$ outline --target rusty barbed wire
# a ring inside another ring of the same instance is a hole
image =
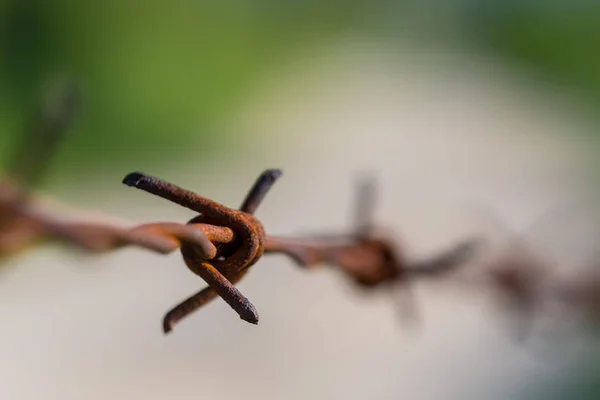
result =
[[[378,233],[373,220],[375,205],[375,180],[364,176],[358,183],[354,231],[349,234],[335,234],[331,235],[315,234],[302,237],[268,237],[265,253],[282,253],[288,256],[300,267],[310,269],[329,266],[340,272],[360,289],[367,291],[379,291],[389,289],[393,295],[404,294],[399,299],[399,311],[406,322],[415,320],[417,313],[411,290],[412,283],[417,279],[429,278],[438,279],[459,267],[476,254],[485,240],[481,238],[466,239],[438,254],[422,260],[409,260],[400,250],[390,233]]]
[[[261,174],[251,189],[239,210],[232,209],[155,177],[140,173],[129,174],[124,180],[125,184],[148,192],[200,213],[187,223],[203,222],[231,228],[239,239],[216,248],[210,259],[185,242],[181,249],[185,264],[208,283],[209,287],[187,299],[167,314],[163,325],[165,332],[169,332],[174,324],[219,295],[247,322],[258,324],[258,314],[253,305],[232,286],[239,281],[263,254],[281,253],[290,257],[303,267],[313,267],[319,264],[330,264],[339,269],[354,280],[359,286],[373,288],[389,283],[407,286],[415,276],[440,274],[459,265],[476,247],[476,241],[467,241],[441,255],[419,264],[411,265],[398,255],[392,242],[385,238],[371,235],[369,226],[371,222],[363,217],[372,204],[364,199],[372,194],[367,187],[361,187],[359,199],[358,228],[347,243],[339,244],[334,242],[347,239],[348,235],[342,235],[328,239],[320,236],[315,244],[298,238],[267,236],[261,222],[252,215],[270,188],[281,175],[281,170],[268,169]]]
[[[185,224],[167,222],[153,223],[127,228],[95,222],[63,222],[33,210],[30,201],[24,205],[0,201],[3,212],[9,209],[16,221],[22,221],[13,229],[4,227],[0,238],[17,237],[15,241],[35,245],[51,240],[59,240],[92,253],[107,252],[129,246],[140,247],[163,255],[179,249],[188,268],[207,282],[209,286],[184,301],[167,313],[163,321],[164,333],[170,332],[178,322],[217,297],[222,297],[245,321],[258,323],[258,314],[254,306],[234,286],[264,254],[281,254],[287,256],[301,268],[312,270],[319,267],[331,266],[364,290],[379,290],[390,289],[407,290],[415,279],[426,278],[441,279],[455,272],[476,254],[482,243],[481,239],[464,240],[449,249],[426,260],[408,261],[388,236],[376,236],[369,220],[362,217],[370,211],[360,213],[355,231],[345,235],[308,235],[301,237],[267,236],[261,222],[245,210],[254,212],[272,185],[281,176],[281,171],[270,169],[261,174],[238,210],[231,208],[149,175],[138,173],[128,174],[122,182],[128,185],[159,196],[200,213]],[[567,308],[595,321],[600,318],[600,273],[590,268],[591,272],[568,279],[552,273],[548,265],[529,254],[524,247],[515,246],[492,261],[481,262],[478,281],[465,280],[478,288],[488,288],[510,302],[519,314],[521,323],[530,325],[542,303],[552,300],[560,302]],[[1,199],[8,198],[9,186],[4,183],[0,188]],[[6,243],[0,240],[0,256],[6,256]],[[361,191],[367,190],[363,184]]]
[[[270,188],[281,175],[281,170],[269,169],[261,174],[237,211],[157,178],[141,173],[133,173],[126,176],[122,183],[162,197],[200,213],[186,224],[170,223],[152,223],[130,228],[125,228],[94,222],[63,222],[34,212],[28,207],[13,207],[12,212],[18,214],[22,240],[32,245],[48,239],[59,240],[92,253],[106,252],[129,246],[141,247],[161,254],[168,254],[179,248],[187,267],[210,285],[181,303],[166,314],[163,323],[164,332],[170,332],[175,324],[219,295],[247,322],[258,324],[258,314],[252,303],[234,287],[263,254],[280,253],[290,257],[304,267],[313,267],[319,264],[333,265],[364,288],[374,288],[395,283],[406,285],[416,276],[437,274],[459,265],[474,246],[475,242],[466,242],[443,254],[420,264],[410,264],[398,256],[392,242],[383,237],[372,237],[366,226],[361,226],[353,235],[341,235],[327,239],[317,236],[317,243],[297,238],[267,236],[260,221],[252,215]],[[15,230],[8,229],[5,236],[15,235]],[[338,245],[339,240],[347,242]]]
[[[376,234],[371,216],[374,208],[373,181],[362,181],[359,186],[355,230],[349,234],[331,235],[320,234],[292,237],[266,235],[261,222],[252,215],[270,188],[281,175],[281,171],[271,169],[263,172],[253,186],[239,210],[232,209],[160,179],[140,173],[129,174],[123,182],[200,213],[187,224],[200,222],[230,228],[234,238],[227,243],[217,244],[215,252],[211,252],[212,259],[198,250],[193,244],[183,243],[181,249],[186,266],[208,283],[209,287],[189,298],[168,313],[164,320],[164,331],[169,332],[175,324],[219,295],[245,320],[252,323],[258,323],[258,315],[254,306],[232,286],[241,279],[263,254],[283,254],[305,269],[328,266],[336,269],[364,290],[382,290],[392,288],[409,294],[410,285],[418,278],[440,279],[461,277],[460,269],[476,256],[486,240],[479,237],[464,240],[437,255],[421,260],[408,260],[399,250],[390,236]],[[600,271],[593,271],[568,280],[555,274],[546,261],[536,258],[522,242],[515,238],[511,246],[501,258],[478,262],[483,279],[476,284],[496,293],[513,304],[520,314],[522,327],[532,324],[536,313],[542,303],[552,300],[562,303],[566,309],[576,309],[584,316],[598,319],[600,315]],[[410,296],[403,299],[410,304],[404,311],[416,315]]]
[[[164,319],[163,328],[165,332],[169,332],[177,322],[213,299],[218,295],[230,305],[242,319],[256,325],[259,319],[258,314],[251,302],[238,291],[234,284],[243,278],[250,268],[264,254],[266,237],[265,231],[260,221],[252,215],[272,185],[281,176],[281,171],[276,169],[268,169],[261,174],[243,202],[240,210],[232,209],[214,201],[155,177],[138,172],[127,175],[123,181],[127,185],[140,189],[168,200],[199,213],[199,215],[191,219],[188,224],[203,223],[218,226],[226,226],[234,232],[234,239],[228,243],[220,243],[216,246],[212,245],[210,253],[201,251],[191,243],[182,243],[181,252],[185,262],[190,270],[201,277],[209,286],[181,303],[169,312]]]
[[[128,247],[135,247],[161,254],[169,254],[179,249],[187,267],[209,285],[168,311],[163,320],[163,332],[168,333],[182,320],[219,296],[245,321],[256,325],[260,318],[255,307],[235,286],[264,254],[280,254],[288,257],[299,267],[308,270],[326,267],[334,269],[365,291],[390,290],[404,295],[400,303],[402,315],[414,318],[418,314],[410,290],[416,279],[444,280],[451,276],[478,288],[487,288],[512,305],[518,311],[522,333],[527,331],[543,304],[552,301],[561,303],[567,311],[578,312],[586,320],[599,322],[600,315],[600,271],[591,268],[585,273],[572,277],[559,276],[544,262],[531,256],[518,240],[499,258],[486,262],[478,261],[480,280],[464,279],[458,271],[477,255],[485,241],[482,237],[465,239],[438,254],[422,260],[408,260],[390,234],[377,232],[373,220],[375,198],[373,178],[359,181],[354,230],[347,234],[313,234],[296,237],[267,235],[261,222],[254,214],[266,195],[282,173],[280,169],[267,169],[258,177],[238,209],[234,209],[163,180],[140,172],[129,173],[121,182],[187,208],[198,214],[186,223],[157,222],[128,227],[97,221],[68,221],[55,217],[51,211],[39,209],[36,198],[30,195],[31,190],[40,180],[58,143],[64,136],[78,108],[77,103],[81,97],[75,85],[65,85],[51,107],[45,102],[9,164],[7,177],[0,182],[0,260],[48,242],[57,241],[92,254],[105,253]]]
[[[560,327],[565,328],[570,324],[593,328],[600,323],[600,272],[598,255],[591,256],[582,268],[575,271],[559,271],[558,266],[518,243],[513,243],[509,251],[505,251],[480,263],[480,272],[474,276],[463,277],[463,283],[488,290],[495,296],[497,303],[513,320],[513,336],[519,343],[536,336],[535,333],[552,336],[559,332]],[[545,317],[547,325],[543,327],[537,325]]]

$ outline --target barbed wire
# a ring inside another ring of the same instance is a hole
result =
[[[199,214],[185,223],[169,222],[156,222],[130,227],[95,221],[68,221],[55,217],[51,210],[40,210],[30,194],[30,188],[39,181],[50,160],[57,143],[64,136],[77,109],[76,100],[81,98],[73,84],[64,85],[62,94],[53,97],[56,102],[36,114],[36,122],[18,147],[8,168],[6,178],[0,182],[0,259],[5,259],[48,242],[57,241],[93,254],[110,252],[126,247],[136,247],[165,255],[179,250],[187,267],[207,283],[208,287],[189,297],[167,313],[163,321],[164,333],[170,332],[177,323],[217,297],[221,297],[245,321],[256,324],[259,318],[256,308],[235,286],[264,254],[284,254],[298,266],[307,270],[329,266],[340,272],[361,289],[373,291],[389,290],[405,294],[400,311],[405,318],[413,318],[417,313],[411,295],[411,284],[418,279],[448,280],[458,278],[470,285],[489,288],[508,301],[518,313],[524,333],[543,304],[550,301],[559,302],[567,310],[582,315],[586,321],[597,321],[600,314],[600,272],[592,268],[574,278],[566,278],[555,273],[544,263],[527,253],[518,242],[501,257],[486,261],[477,260],[485,241],[482,237],[464,239],[439,254],[420,260],[408,260],[390,237],[376,233],[372,217],[375,205],[375,187],[373,178],[359,181],[355,211],[355,228],[351,233],[334,235],[318,234],[299,237],[269,236],[254,213],[282,172],[277,169],[266,169],[257,179],[238,209],[234,209],[158,178],[139,172],[129,174],[123,179],[123,183],[188,208]],[[460,269],[474,260],[480,266],[477,280],[461,275]],[[39,157],[24,157],[29,151]],[[40,151],[40,143],[48,152]]]

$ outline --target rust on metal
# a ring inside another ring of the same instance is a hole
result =
[[[373,195],[362,193],[358,203],[363,212],[357,214],[358,222],[354,233],[343,235],[316,235],[299,238],[267,236],[261,222],[253,215],[271,187],[281,175],[281,170],[269,169],[261,174],[238,209],[231,208],[155,177],[137,172],[125,176],[123,183],[171,201],[199,213],[185,224],[167,222],[146,224],[131,228],[127,228],[95,222],[66,222],[35,212],[29,207],[16,207],[10,212],[21,222],[19,226],[23,233],[16,229],[9,230],[12,243],[0,242],[0,255],[7,255],[8,249],[16,249],[16,244],[34,245],[53,240],[58,240],[93,253],[106,252],[129,246],[134,246],[163,254],[167,254],[179,249],[188,268],[203,279],[208,286],[185,300],[168,312],[163,319],[163,331],[169,333],[178,322],[217,297],[221,297],[245,321],[257,324],[259,319],[257,310],[247,298],[243,296],[235,286],[264,253],[286,255],[304,268],[331,265],[362,287],[374,289],[399,283],[405,285],[416,276],[438,274],[456,267],[468,257],[473,246],[467,242],[439,256],[420,263],[408,263],[389,238],[372,234],[372,221],[364,216],[369,213],[367,199]]]
[[[355,210],[354,227],[348,234],[315,234],[298,237],[267,235],[261,222],[254,214],[273,185],[282,174],[280,169],[267,169],[259,176],[238,209],[234,209],[158,178],[139,172],[132,173],[123,178],[123,183],[188,208],[197,214],[186,223],[156,222],[130,227],[91,221],[66,221],[38,208],[36,198],[30,195],[32,189],[39,183],[60,143],[68,131],[79,108],[81,94],[76,84],[67,81],[42,102],[5,167],[6,176],[0,182],[0,260],[48,242],[60,242],[93,254],[113,251],[128,247],[136,247],[165,255],[179,250],[187,267],[206,282],[208,286],[189,297],[167,312],[163,320],[163,332],[168,333],[182,320],[219,296],[245,321],[256,325],[260,318],[255,307],[235,286],[264,254],[280,254],[288,257],[301,268],[309,270],[330,267],[365,291],[379,291],[388,288],[394,293],[406,293],[416,279],[443,278],[465,266],[481,248],[483,240],[478,238],[461,241],[436,255],[420,260],[409,260],[389,234],[376,233],[373,219],[375,191],[373,178],[360,180]],[[503,257],[488,264],[476,263],[483,281],[462,280],[476,288],[483,287],[500,295],[520,316],[520,333],[527,333],[540,310],[549,302],[558,302],[570,314],[579,314],[588,319],[600,323],[600,272],[591,268],[572,277],[558,276],[544,263],[523,254],[518,247],[512,246]],[[590,265],[596,266],[598,260],[591,260]]]
[[[216,247],[216,253],[208,257],[204,251],[198,251],[198,246],[193,243],[183,241],[181,251],[184,261],[190,270],[201,277],[209,286],[184,301],[168,312],[163,321],[163,329],[165,333],[170,332],[175,324],[193,312],[218,296],[228,303],[233,310],[237,312],[241,319],[256,325],[259,319],[258,313],[250,301],[240,293],[234,285],[244,276],[252,265],[257,262],[264,252],[266,235],[261,222],[252,215],[268,191],[281,174],[281,170],[269,169],[261,174],[251,189],[239,210],[233,209],[158,178],[138,172],[127,175],[122,182],[126,185],[140,189],[185,207],[200,214],[187,223],[193,225],[206,224],[231,228],[236,238],[228,243],[222,243]]]
[[[482,243],[481,239],[465,240],[435,256],[424,260],[409,261],[389,237],[376,234],[373,220],[374,202],[374,180],[363,179],[359,182],[355,218],[355,230],[352,234],[329,235],[310,235],[294,238],[268,236],[264,253],[282,253],[288,256],[299,266],[310,269],[329,265],[339,271],[356,285],[366,290],[379,290],[386,287],[396,290],[404,290],[408,295],[409,285],[415,279],[421,277],[439,277],[461,266],[474,255]],[[403,312],[407,318],[409,313],[415,315],[414,305],[404,304]],[[411,298],[404,298],[412,304]]]

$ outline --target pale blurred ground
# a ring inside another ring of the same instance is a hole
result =
[[[418,293],[424,323],[418,331],[403,329],[389,296],[358,296],[332,271],[304,273],[283,257],[264,257],[238,287],[258,308],[262,320],[257,327],[242,322],[222,301],[216,301],[177,326],[171,335],[164,337],[159,326],[165,311],[205,285],[182,265],[178,253],[165,258],[133,249],[89,260],[55,248],[46,248],[15,260],[0,276],[0,307],[5,323],[0,335],[0,399],[477,399],[514,399],[518,390],[568,365],[568,358],[549,364],[510,341],[507,330],[481,299],[422,285]],[[226,129],[243,131],[248,139],[230,150],[232,155],[199,172],[193,159],[180,159],[171,169],[146,171],[236,207],[256,176],[266,167],[282,167],[284,174],[257,213],[270,233],[291,234],[329,229],[342,230],[350,225],[354,178],[359,171],[373,171],[381,184],[377,219],[396,230],[411,255],[424,255],[481,229],[491,232],[469,209],[474,205],[498,214],[510,229],[528,225],[542,212],[585,188],[592,159],[589,143],[575,137],[587,131],[563,105],[550,103],[551,98],[524,85],[493,60],[480,60],[432,51],[409,52],[393,59],[388,50],[367,44],[335,45],[304,56],[309,61],[290,68],[297,78],[283,85],[278,77],[291,71],[273,71],[273,83],[260,97],[249,99]],[[193,213],[120,184],[123,174],[113,177],[112,192],[96,192],[85,186],[73,203],[137,221],[168,220],[187,221]]]

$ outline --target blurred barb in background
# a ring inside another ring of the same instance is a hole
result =
[[[547,208],[596,189],[600,88],[600,3],[589,0],[535,1],[472,0],[408,2],[271,2],[129,1],[3,0],[0,7],[0,156],[5,166],[27,125],[42,84],[57,77],[72,76],[81,84],[86,100],[85,112],[60,148],[40,186],[70,204],[146,222],[161,220],[186,221],[190,214],[164,202],[138,198],[121,187],[120,180],[129,171],[145,171],[235,206],[250,180],[266,167],[281,167],[285,175],[258,214],[268,232],[288,234],[343,226],[355,171],[367,170],[380,176],[382,191],[377,217],[397,232],[406,251],[422,255],[444,246],[474,227],[452,204],[476,204],[491,208],[509,226],[526,226]],[[356,301],[341,290],[335,275],[305,275],[281,258],[263,262],[242,287],[262,311],[259,329],[243,327],[217,302],[166,341],[155,324],[165,305],[202,284],[182,267],[179,260],[129,251],[90,261],[46,249],[19,259],[20,267],[5,273],[0,283],[0,310],[11,326],[0,333],[2,398],[195,398],[200,395],[223,398],[421,398],[515,398],[522,388],[535,399],[549,382],[566,382],[564,398],[583,398],[588,386],[570,383],[599,374],[594,362],[570,371],[568,358],[546,362],[534,361],[518,348],[500,343],[497,324],[474,304],[435,290],[419,293],[424,309],[423,333],[409,342],[385,303]],[[598,237],[564,233],[563,221],[542,231],[557,238]],[[596,240],[590,240],[586,252],[593,252]]]
[[[19,141],[11,153],[5,171],[7,178],[23,189],[39,184],[59,147],[68,132],[71,125],[81,106],[81,93],[76,83],[65,79],[48,82],[44,85],[39,96],[40,98],[26,120],[27,124],[23,132],[15,135]]]

